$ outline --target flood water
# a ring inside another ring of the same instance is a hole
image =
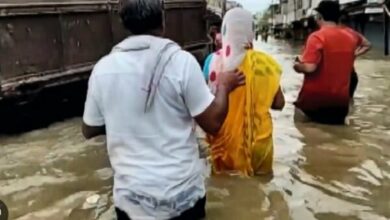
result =
[[[288,104],[282,113],[274,113],[275,162],[273,178],[213,177],[209,180],[207,214],[210,220],[251,220],[266,219],[285,220],[289,219],[306,220],[317,219],[322,220],[355,219],[370,220],[390,219],[390,116],[390,62],[379,56],[369,55],[359,60],[356,65],[360,80],[354,105],[347,126],[325,126],[307,122],[294,122],[294,108],[292,104],[301,85],[302,77],[294,72],[291,67],[293,59],[298,50],[286,42],[272,41],[268,44],[256,43],[257,47],[270,53],[280,62],[284,69],[282,84]],[[24,220],[61,220],[98,219],[102,220],[115,219],[112,202],[112,173],[102,137],[88,141],[83,140],[80,130],[81,118],[75,118],[53,124],[49,128],[35,130],[27,133],[0,137],[0,197],[9,207],[11,219]],[[89,205],[85,199],[94,194],[101,196],[96,205]]]

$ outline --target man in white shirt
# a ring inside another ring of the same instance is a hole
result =
[[[167,39],[163,39],[163,13],[161,0],[121,0],[120,5],[120,15],[124,25],[133,35],[115,46],[111,53],[101,59],[95,66],[90,78],[83,120],[83,134],[87,139],[106,133],[109,158],[114,172],[114,202],[119,220],[150,220],[177,219],[193,220],[205,218],[205,186],[194,127],[194,119],[207,133],[214,134],[218,132],[224,121],[228,111],[228,96],[235,88],[244,84],[246,80],[242,74],[231,72],[222,74],[215,98],[210,92],[203,78],[199,64],[191,54],[183,50],[175,43]]]

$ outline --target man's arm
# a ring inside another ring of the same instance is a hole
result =
[[[229,96],[230,92],[236,88],[245,84],[245,79],[244,75],[236,72],[231,72],[225,73],[220,74],[220,79],[216,94],[214,99],[210,106],[202,113],[194,118],[199,126],[206,132],[212,135],[216,135],[222,126],[226,118],[228,112],[229,100]]]
[[[371,42],[366,38],[362,35],[358,33],[357,33],[359,36],[361,40],[361,42],[360,46],[356,49],[355,54],[356,57],[363,55],[368,52],[371,48]]]
[[[90,126],[83,122],[82,127],[82,132],[83,136],[87,139],[90,139],[97,136],[101,135],[105,135],[106,133],[105,126]]]
[[[322,52],[323,44],[321,40],[315,35],[310,35],[308,39],[303,53],[301,57],[297,58],[295,62],[293,67],[296,72],[306,74],[310,74],[315,73],[317,69],[320,62],[322,58]]]
[[[284,95],[281,89],[281,88],[280,86],[274,98],[271,108],[274,110],[283,110],[283,109],[285,105],[285,100]]]
[[[82,132],[85,138],[89,139],[97,136],[106,134],[104,118],[100,109],[98,101],[98,89],[94,78],[94,74],[92,73],[89,81],[87,95],[83,117]]]
[[[295,62],[293,67],[296,72],[304,74],[310,74],[314,73],[317,69],[317,64],[311,63],[307,63]]]
[[[225,119],[227,115],[229,102],[228,95],[229,93],[226,88],[222,86],[218,86],[217,90],[216,95],[213,101],[210,105],[204,112],[197,116],[195,116],[195,120],[200,127],[207,133],[212,135],[216,135],[222,126]]]
[[[204,79],[202,76],[202,72],[198,64],[192,55],[187,54],[188,56],[186,71],[183,82],[183,97],[186,105],[191,115],[202,129],[207,133],[214,135],[219,131],[226,117],[228,111],[229,99],[228,100],[229,93],[239,86],[243,85],[245,83],[245,79],[244,75],[236,72],[232,72],[219,74],[219,83],[215,97],[211,92]]]

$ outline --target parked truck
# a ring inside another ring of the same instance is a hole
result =
[[[114,45],[129,35],[122,26],[118,13],[118,0],[0,0],[0,102],[23,102],[39,94],[46,89],[70,84],[86,80],[89,76],[91,70],[98,59],[109,52]],[[211,41],[207,36],[206,17],[206,0],[164,0],[164,9],[166,36],[176,41],[185,49],[193,53],[200,63],[209,51]]]

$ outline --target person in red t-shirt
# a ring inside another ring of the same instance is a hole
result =
[[[316,9],[317,13],[316,18],[317,22],[320,27],[319,31],[313,32],[308,38],[302,56],[299,57],[294,64],[294,71],[304,74],[304,82],[295,105],[299,109],[312,120],[320,123],[331,124],[344,124],[346,116],[348,115],[350,98],[349,91],[350,87],[351,75],[355,59],[355,52],[358,47],[359,43],[358,39],[350,34],[342,27],[338,25],[340,14],[340,6],[338,2],[332,1],[322,1]]]

